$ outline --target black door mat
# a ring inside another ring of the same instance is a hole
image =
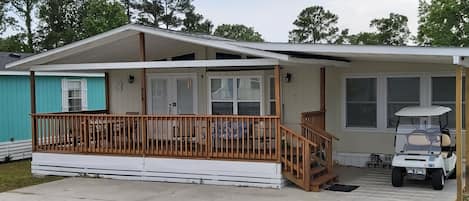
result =
[[[350,185],[334,184],[330,186],[324,189],[326,190],[342,192],[350,192],[358,188],[359,186]]]

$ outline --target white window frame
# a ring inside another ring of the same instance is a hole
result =
[[[255,78],[259,79],[260,83],[260,96],[258,101],[260,102],[260,115],[264,115],[264,89],[263,76],[261,75],[232,75],[234,76],[228,75],[222,75],[218,76],[208,76],[207,83],[208,81],[208,108],[209,114],[212,114],[212,102],[228,102],[233,103],[233,115],[238,115],[238,103],[243,102],[257,102],[257,100],[238,100],[237,85],[237,79],[242,78],[247,79],[251,78]],[[214,79],[233,79],[233,99],[231,100],[212,100],[211,91],[211,80]]]
[[[376,72],[374,73],[350,74],[346,74],[342,76],[342,107],[342,112],[341,116],[342,126],[342,131],[347,132],[356,132],[379,133],[394,133],[395,128],[387,128],[387,110],[388,112],[387,104],[387,78],[412,77],[420,77],[420,106],[431,106],[432,102],[432,96],[431,92],[432,88],[431,83],[431,77],[442,77],[455,76],[455,74],[450,72]],[[375,128],[351,127],[347,127],[346,122],[346,78],[377,78],[377,127]]]
[[[62,112],[69,112],[70,107],[67,101],[71,98],[69,97],[68,96],[69,86],[68,82],[80,82],[81,100],[81,111],[85,111],[88,110],[87,97],[87,80],[83,78],[84,79],[74,79],[64,78],[61,85],[62,91]]]

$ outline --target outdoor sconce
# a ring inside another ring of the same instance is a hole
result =
[[[130,83],[130,84],[134,83],[135,79],[136,78],[132,75],[129,75],[128,79],[128,83]]]
[[[284,79],[288,84],[290,82],[292,78],[292,74],[291,73],[287,73],[284,78]]]

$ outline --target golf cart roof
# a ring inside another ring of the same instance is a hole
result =
[[[394,114],[397,116],[404,117],[419,117],[434,116],[438,116],[442,115],[451,111],[451,108],[442,106],[434,106],[426,107],[415,106],[411,107],[407,107],[403,108]]]

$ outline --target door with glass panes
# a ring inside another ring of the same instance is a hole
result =
[[[158,115],[166,115],[189,114],[195,114],[197,105],[196,104],[197,89],[195,79],[195,75],[160,75],[156,76],[149,76],[147,80],[148,88],[148,113]]]

